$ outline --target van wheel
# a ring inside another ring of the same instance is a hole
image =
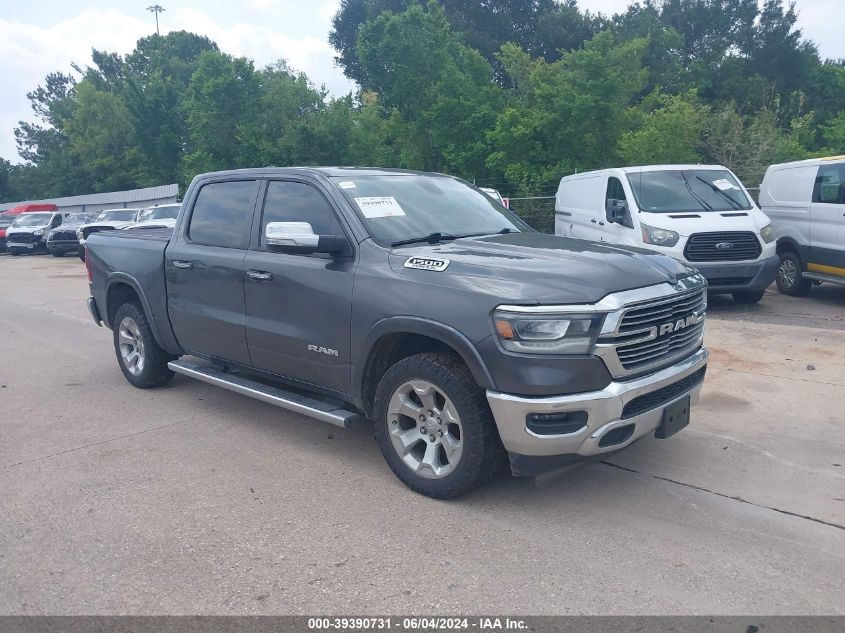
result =
[[[454,355],[445,353],[422,353],[401,360],[388,369],[377,388],[374,407],[375,435],[383,455],[394,474],[407,486],[416,492],[436,499],[450,499],[463,494],[479,486],[489,479],[503,462],[504,452],[485,396],[462,361]]]
[[[781,254],[779,267],[776,282],[778,288],[781,293],[791,296],[803,296],[808,293],[812,285],[812,281],[802,277],[803,268],[803,264],[799,256],[795,252],[788,251]]]
[[[125,303],[118,308],[113,319],[113,337],[115,350],[118,362],[125,377],[133,386],[144,389],[158,387],[168,383],[175,374],[166,365],[176,357],[169,354],[159,346],[154,337],[143,309],[136,303]]]
[[[758,303],[764,297],[765,289],[760,291],[747,291],[731,293],[736,303],[749,305]]]

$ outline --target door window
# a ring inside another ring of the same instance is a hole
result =
[[[252,221],[257,182],[258,181],[229,181],[208,184],[202,187],[196,199],[188,228],[188,237],[192,242],[202,245],[244,249],[248,246],[250,229]]]
[[[267,224],[271,222],[308,222],[311,226],[314,233],[318,235],[344,235],[343,231],[333,209],[323,195],[314,187],[304,183],[285,181],[270,181],[267,188],[261,226],[261,247],[265,248],[265,229]]]
[[[609,177],[606,195],[606,204],[609,203],[613,204],[614,206],[626,201],[626,198],[623,186],[620,180],[615,177]]]
[[[845,203],[845,164],[837,164],[835,165],[823,165],[819,168],[815,183],[813,195],[813,202],[820,203],[828,203],[832,204]]]

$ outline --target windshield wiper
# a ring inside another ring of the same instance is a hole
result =
[[[741,204],[725,192],[717,187],[715,184],[704,179],[699,176],[696,176],[697,179],[709,186],[717,193],[727,200],[736,211],[743,208]]]
[[[713,207],[704,200],[695,194],[685,174],[681,172],[683,178],[687,189],[692,198],[693,198],[707,211],[713,211]]]
[[[433,232],[428,235],[398,240],[391,243],[391,247],[395,247],[409,244],[424,243],[434,244],[445,241],[458,239],[463,236],[457,236],[447,233],[437,232]]]

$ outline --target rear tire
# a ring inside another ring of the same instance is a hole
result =
[[[812,281],[802,277],[802,272],[804,267],[800,257],[797,253],[790,251],[780,254],[780,262],[776,282],[779,291],[783,294],[791,296],[803,296],[808,293],[812,285]]]
[[[114,347],[118,362],[125,377],[133,386],[144,389],[159,387],[168,383],[175,374],[166,365],[176,357],[168,353],[159,346],[153,335],[145,313],[138,303],[125,303],[117,309],[112,323]]]
[[[8,252],[9,252],[11,256],[15,257],[20,255],[21,254],[19,250],[15,249],[9,249]]]
[[[731,293],[736,303],[748,305],[755,304],[762,300],[765,294],[765,290],[758,291],[744,291]]]
[[[52,250],[52,251],[49,252],[55,257],[63,257],[65,253],[64,252]]]
[[[401,360],[388,369],[377,387],[374,408],[375,436],[386,462],[397,477],[411,490],[436,499],[450,499],[464,494],[486,482],[503,462],[504,452],[484,393],[459,357],[446,353],[422,353]]]

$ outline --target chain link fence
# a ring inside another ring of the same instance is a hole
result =
[[[538,196],[534,197],[526,197],[510,198],[510,209],[523,220],[536,230],[545,233],[554,233],[555,223],[554,209],[555,201],[555,196]]]

